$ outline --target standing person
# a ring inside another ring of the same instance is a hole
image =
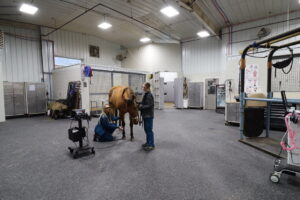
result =
[[[146,143],[142,145],[143,149],[147,151],[150,151],[154,149],[155,148],[154,141],[153,125],[154,111],[154,99],[150,89],[151,84],[147,82],[143,84],[143,90],[145,93],[143,97],[143,99],[140,105],[139,106],[140,111],[141,109],[141,114],[143,119],[144,125],[144,130],[146,134]]]
[[[113,141],[115,138],[113,135],[114,131],[117,129],[123,130],[121,129],[123,128],[114,123],[111,121],[116,121],[120,118],[114,116],[111,114],[112,112],[110,107],[109,104],[105,104],[103,112],[104,111],[101,115],[99,119],[99,121],[95,128],[95,130],[94,141],[98,141],[103,142]]]

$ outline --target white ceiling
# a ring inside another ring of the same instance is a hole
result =
[[[30,23],[52,27],[57,27],[65,23],[98,3],[101,3],[115,10],[113,10],[100,6],[96,7],[93,11],[87,13],[64,27],[62,29],[73,31],[86,33],[98,36],[110,41],[129,47],[139,45],[139,38],[146,36],[150,37],[154,42],[172,42],[176,40],[180,41],[185,39],[195,37],[196,33],[204,27],[199,20],[191,13],[177,4],[175,0],[78,0],[24,0],[28,3],[32,3],[40,9],[37,14],[33,16],[22,14],[17,10],[23,0],[0,0],[0,18]],[[231,24],[236,24],[256,19],[287,12],[287,1],[290,1],[290,10],[295,10],[300,9],[300,5],[297,0],[196,0],[195,2],[201,7],[218,28],[226,26],[223,18],[216,8],[214,1],[221,7]],[[160,9],[167,5],[172,5],[181,13],[173,18],[169,18],[160,13]],[[114,26],[108,30],[101,30],[96,26],[103,21],[104,15],[106,16],[106,21],[108,21]],[[151,28],[134,20],[130,19],[131,17],[151,26]],[[126,17],[117,12],[120,12],[130,17]]]

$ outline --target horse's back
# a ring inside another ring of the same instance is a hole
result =
[[[130,89],[129,87],[125,86],[115,86],[111,88],[109,92],[109,104],[115,108],[119,108],[123,106],[126,103],[123,97],[124,91],[124,90],[128,88]]]

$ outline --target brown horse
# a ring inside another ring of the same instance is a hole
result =
[[[115,86],[110,89],[109,94],[109,103],[112,108],[119,111],[120,122],[120,126],[121,124],[123,128],[123,135],[122,139],[126,139],[125,132],[125,128],[124,130],[125,125],[125,121],[124,117],[127,112],[129,113],[130,123],[130,131],[131,139],[132,141],[134,137],[133,134],[133,124],[137,124],[139,123],[139,119],[138,106],[136,102],[136,98],[132,89],[126,86]]]

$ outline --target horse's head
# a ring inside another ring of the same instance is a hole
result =
[[[140,118],[139,114],[138,105],[135,100],[135,95],[133,99],[133,100],[128,103],[128,110],[130,117],[130,118],[134,124],[138,124],[140,122]]]

